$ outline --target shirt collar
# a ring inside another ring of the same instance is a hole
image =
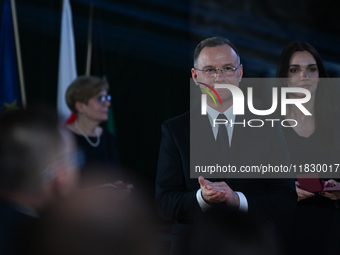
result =
[[[235,121],[235,115],[233,113],[233,104],[232,106],[227,109],[227,110],[223,112],[228,119],[229,124],[232,120],[233,124]],[[207,106],[207,112],[212,119],[217,119],[217,118],[220,113],[220,112],[216,110],[208,105]]]

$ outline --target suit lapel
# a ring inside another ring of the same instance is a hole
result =
[[[208,115],[200,115],[200,109],[195,108],[191,113],[190,132],[190,150],[191,164],[203,166],[216,165],[217,162],[212,159],[216,159],[216,148],[215,139],[212,130],[211,124],[210,124]],[[216,179],[209,179],[215,181],[222,181],[222,179]]]

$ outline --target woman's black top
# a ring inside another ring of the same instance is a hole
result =
[[[102,135],[100,137],[100,144],[96,147],[91,146],[86,139],[82,136],[74,133],[80,154],[81,175],[88,173],[94,172],[99,173],[106,173],[113,174],[117,179],[121,179],[121,173],[119,167],[119,162],[115,137],[107,131],[103,129]],[[88,137],[94,144],[97,140],[97,137]]]
[[[291,238],[291,250],[290,254],[340,254],[340,213],[339,209],[340,205],[339,200],[335,201],[325,198],[319,195],[315,195],[315,197],[310,198],[299,201],[292,216],[292,225],[290,230]],[[339,152],[331,149],[323,144],[323,134],[317,127],[312,135],[307,138],[299,136],[291,127],[283,128],[288,148],[290,155],[291,163],[297,166],[308,164],[322,164],[333,165],[333,170],[336,164],[340,164],[340,157]],[[336,131],[339,138],[340,128],[340,119],[338,114],[334,114],[334,122],[336,127]],[[336,178],[331,178],[338,181]],[[336,136],[334,139],[338,139]],[[340,171],[340,166],[338,170]]]

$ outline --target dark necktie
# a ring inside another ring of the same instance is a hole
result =
[[[229,138],[227,130],[225,124],[219,124],[217,137],[216,142],[218,153],[217,153],[219,156],[218,163],[222,165],[228,165],[229,161],[230,148],[229,147]],[[223,114],[219,114],[217,118],[218,119],[223,119],[228,120],[226,116]]]

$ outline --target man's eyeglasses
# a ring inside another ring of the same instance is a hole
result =
[[[232,67],[228,66],[223,68],[206,68],[202,70],[197,68],[193,68],[196,70],[200,71],[207,77],[215,77],[218,73],[218,71],[222,71],[220,72],[225,76],[232,76],[234,75],[236,71],[241,65],[240,63],[238,67]]]
[[[102,104],[103,104],[107,101],[110,102],[111,100],[111,96],[110,95],[104,96],[100,95],[97,97],[97,101]]]

